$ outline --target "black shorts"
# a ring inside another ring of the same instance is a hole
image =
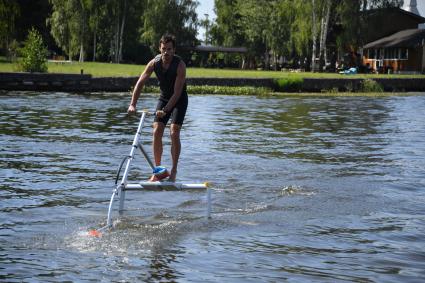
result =
[[[155,122],[160,122],[166,125],[171,117],[171,124],[183,125],[183,123],[188,105],[188,98],[187,94],[182,94],[180,98],[174,107],[171,111],[167,113],[167,115],[159,119],[156,115],[154,121]],[[161,110],[165,107],[168,102],[168,101],[161,99],[159,99],[157,105],[156,110]]]

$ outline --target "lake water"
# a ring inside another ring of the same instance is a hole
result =
[[[130,97],[126,94],[101,94],[85,95],[58,93],[1,92],[0,101],[0,281],[9,282],[358,282],[425,282],[425,95],[377,97],[312,97],[192,96],[182,134],[182,151],[178,177],[179,181],[212,182],[213,213],[210,221],[205,217],[206,195],[199,192],[127,192],[126,211],[122,216],[117,215],[118,202],[114,206],[114,229],[99,238],[87,237],[86,231],[104,226],[116,171],[123,157],[129,154],[139,118],[125,116]],[[138,152],[130,176],[130,180],[146,180],[151,172]],[[154,109],[156,95],[143,95],[138,108]],[[170,166],[168,131],[164,141],[164,164]],[[143,139],[150,153],[151,122],[144,130]]]

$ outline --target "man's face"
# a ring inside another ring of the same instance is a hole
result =
[[[172,57],[174,56],[175,50],[175,49],[172,42],[169,42],[165,43],[161,43],[160,46],[160,50],[163,61],[167,62],[171,61]]]

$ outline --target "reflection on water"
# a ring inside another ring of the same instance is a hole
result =
[[[258,108],[254,110],[246,108],[241,108],[226,114],[220,122],[231,121],[223,131],[221,142],[227,145],[226,149],[239,151],[243,153],[252,154],[268,157],[299,159],[309,162],[323,163],[368,162],[373,162],[375,156],[378,162],[383,161],[378,151],[387,145],[386,135],[393,129],[386,129],[385,125],[391,122],[391,118],[387,114],[393,110],[389,106],[371,102],[364,108],[364,101],[347,101],[346,105],[343,98],[330,100],[320,99],[312,99],[307,102],[303,100],[282,100],[267,108]],[[365,152],[358,156],[358,151]]]
[[[425,231],[424,187],[425,149],[425,95],[374,98],[354,97],[301,98],[209,96],[192,96],[182,135],[183,149],[179,174],[180,180],[213,181],[213,219],[205,219],[206,195],[192,192],[128,192],[126,200],[127,211],[120,218],[114,217],[115,229],[99,238],[88,237],[86,230],[103,226],[117,168],[122,158],[128,154],[139,118],[124,115],[130,98],[125,94],[92,94],[5,92],[0,94],[0,281],[21,282],[95,281],[154,282],[198,281],[215,282],[268,282],[272,281],[321,282],[353,281],[358,282],[419,282],[424,280],[425,254],[423,235]],[[150,173],[142,156],[137,156],[130,176],[132,180],[147,179]],[[144,95],[138,107],[152,109],[156,102],[156,95]],[[170,165],[168,137],[164,141],[164,164]],[[143,130],[143,142],[150,143],[151,127]]]

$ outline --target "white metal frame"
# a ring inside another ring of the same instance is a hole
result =
[[[146,117],[149,113],[143,110],[140,120],[137,131],[134,137],[130,154],[122,161],[127,163],[126,164],[124,172],[120,182],[116,187],[113,192],[110,200],[107,219],[107,227],[112,227],[112,209],[114,200],[116,196],[119,196],[119,212],[121,215],[124,210],[124,204],[126,191],[133,190],[169,190],[173,191],[186,190],[207,190],[207,217],[211,218],[211,190],[208,186],[208,183],[201,183],[195,184],[167,182],[166,181],[150,182],[128,183],[128,177],[130,169],[130,165],[134,157],[137,148],[139,148],[152,170],[154,165],[140,142],[143,125]],[[117,180],[123,164],[122,162],[120,168],[117,174]]]

